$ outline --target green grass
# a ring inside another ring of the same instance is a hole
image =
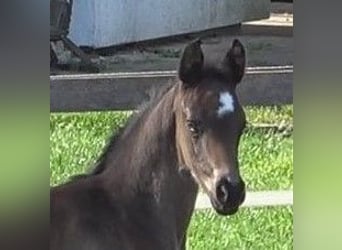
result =
[[[285,105],[283,106],[276,106],[246,107],[245,109],[247,120],[251,123],[259,123],[278,124],[283,123],[288,124],[292,124],[293,122],[293,105]]]
[[[292,207],[277,207],[273,208],[242,208],[236,215],[229,217],[223,217],[216,214],[213,210],[207,211],[199,211],[195,212],[191,221],[188,233],[187,249],[194,250],[257,250],[266,250],[270,249],[275,250],[282,250],[293,249],[293,211]]]
[[[241,173],[246,182],[247,186],[249,190],[266,190],[291,189],[293,181],[293,137],[284,137],[279,133],[254,131],[255,130],[249,130],[241,139],[239,155]]]
[[[59,184],[64,182],[71,176],[77,174],[86,172],[95,161],[100,154],[107,141],[108,137],[120,127],[125,124],[132,112],[93,112],[95,113],[72,114],[52,114],[50,117],[50,184],[53,185]]]

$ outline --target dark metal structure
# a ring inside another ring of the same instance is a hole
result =
[[[50,67],[58,66],[58,58],[51,44],[58,41],[62,41],[65,48],[69,49],[73,54],[80,58],[82,63],[81,67],[86,71],[96,73],[100,70],[91,62],[91,61],[89,56],[85,53],[67,37],[69,31],[71,16],[72,12],[73,0],[50,0]]]

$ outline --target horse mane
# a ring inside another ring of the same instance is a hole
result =
[[[176,85],[176,81],[170,81],[161,87],[152,87],[149,91],[149,95],[151,97],[147,101],[140,104],[125,124],[125,125],[121,127],[114,133],[110,136],[108,141],[101,154],[98,158],[94,165],[91,167],[89,172],[85,174],[81,174],[77,175],[71,177],[71,180],[76,180],[100,174],[105,170],[108,164],[107,163],[108,156],[114,152],[115,152],[115,148],[120,146],[119,142],[123,134],[127,131],[133,129],[144,113],[149,111],[153,109],[156,105],[162,98],[172,87]]]

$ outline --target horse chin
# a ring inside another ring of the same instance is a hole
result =
[[[217,209],[214,208],[216,212],[220,215],[226,216],[229,215],[233,215],[237,213],[239,209],[239,207],[235,207],[235,208]]]
[[[237,213],[239,209],[239,205],[233,206],[226,204],[222,204],[218,202],[215,198],[210,198],[210,199],[212,206],[216,212],[218,214],[223,216],[232,215],[236,214]]]

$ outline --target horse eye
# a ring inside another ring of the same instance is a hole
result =
[[[193,137],[197,138],[202,132],[202,130],[199,122],[197,121],[193,121],[189,120],[191,121],[187,121],[187,126],[189,130],[192,134]]]

